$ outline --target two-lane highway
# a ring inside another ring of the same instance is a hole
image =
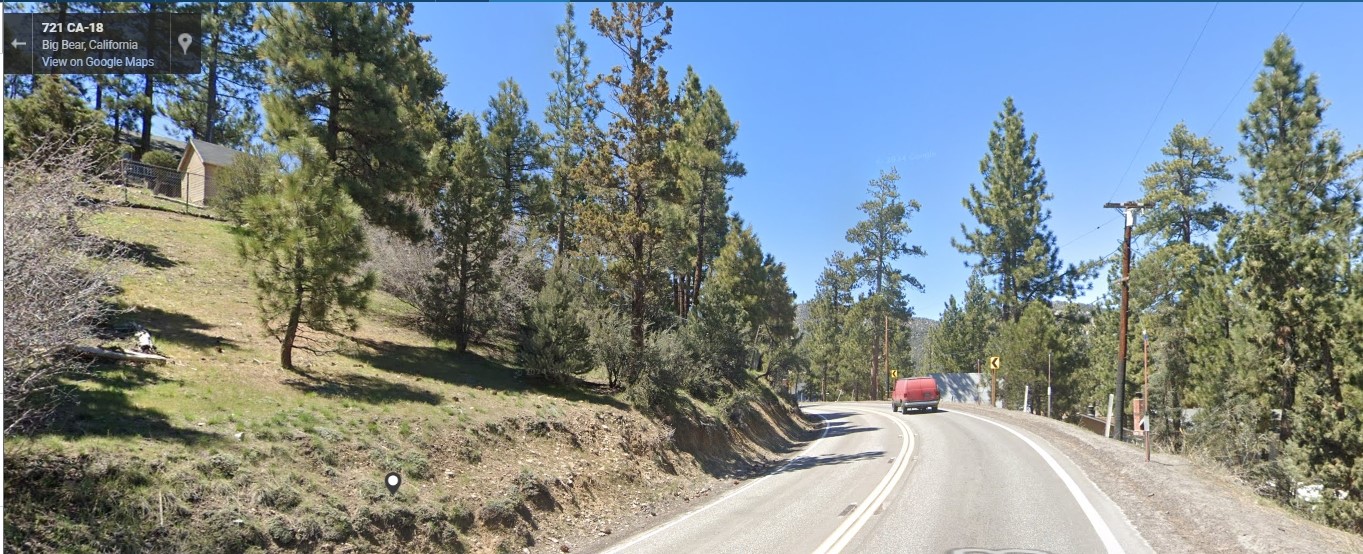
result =
[[[948,403],[941,412],[904,415],[891,412],[887,402],[808,405],[805,410],[824,419],[821,437],[779,469],[688,513],[612,545],[608,552],[813,552],[821,554],[844,552],[1146,552],[1150,549],[1114,504],[1060,454],[1038,438],[979,416],[952,410]]]

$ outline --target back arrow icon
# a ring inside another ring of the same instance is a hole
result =
[[[25,42],[18,41],[16,37],[11,43],[13,47],[18,48],[18,47],[23,45],[27,45],[27,43]]]

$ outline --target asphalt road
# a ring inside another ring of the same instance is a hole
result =
[[[615,543],[606,552],[675,553],[679,552],[734,553],[942,553],[965,554],[1047,552],[1051,553],[1150,552],[1149,548],[1118,508],[1059,452],[1035,436],[946,405],[938,413],[892,413],[887,402],[808,404],[804,410],[824,418],[823,436],[777,470],[688,513]]]

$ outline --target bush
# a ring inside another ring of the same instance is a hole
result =
[[[682,329],[681,337],[691,362],[681,377],[683,385],[692,395],[709,402],[747,379],[746,369],[749,350],[741,338],[745,335],[741,312],[736,304],[711,296],[703,296],[701,304],[692,317]]]
[[[257,147],[253,147],[243,154],[237,156],[233,165],[220,169],[216,179],[216,194],[208,200],[209,205],[229,221],[240,226],[243,222],[241,215],[243,205],[248,198],[273,189],[283,170],[278,156]]]
[[[173,169],[177,168],[180,160],[172,153],[161,150],[152,150],[143,154],[141,158],[142,163],[154,166]]]
[[[414,243],[411,239],[382,227],[366,224],[365,232],[371,257],[364,268],[379,275],[379,289],[414,307],[421,307],[431,277],[435,272],[438,253],[429,240]]]
[[[112,133],[103,120],[105,116],[87,105],[74,85],[62,75],[35,76],[34,90],[26,98],[4,99],[4,157],[11,162],[22,159],[35,160],[46,169],[61,171],[67,156],[56,156],[52,145],[59,144],[85,152],[88,158],[96,163],[83,166],[90,175],[103,171],[127,149],[112,139]]]
[[[521,327],[518,357],[527,374],[553,382],[565,382],[570,376],[589,372],[594,366],[594,360],[589,350],[581,347],[588,342],[589,332],[582,318],[584,303],[574,292],[581,287],[579,279],[571,269],[560,265],[551,269],[546,276],[544,285],[527,310],[525,320]]]
[[[95,204],[88,201],[102,184],[97,178],[99,162],[85,149],[70,141],[55,140],[44,144],[29,157],[9,161],[5,168],[3,243],[5,256],[3,274],[4,297],[3,358],[4,434],[42,427],[68,396],[60,385],[61,377],[86,370],[88,364],[72,355],[68,348],[94,336],[96,325],[112,313],[105,299],[114,294],[118,275],[111,264],[90,264],[92,258],[121,256],[122,248],[81,232],[81,222],[93,212]]]
[[[639,375],[629,391],[630,400],[640,409],[658,414],[666,414],[674,411],[678,390],[681,384],[680,376],[686,367],[691,365],[685,347],[676,330],[667,330],[649,337]]]

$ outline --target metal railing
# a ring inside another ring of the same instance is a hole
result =
[[[154,195],[193,206],[203,207],[205,199],[205,180],[202,174],[190,172],[181,172],[175,169],[152,165],[129,159],[122,159],[114,166],[115,180],[117,185],[144,188],[152,191]]]

